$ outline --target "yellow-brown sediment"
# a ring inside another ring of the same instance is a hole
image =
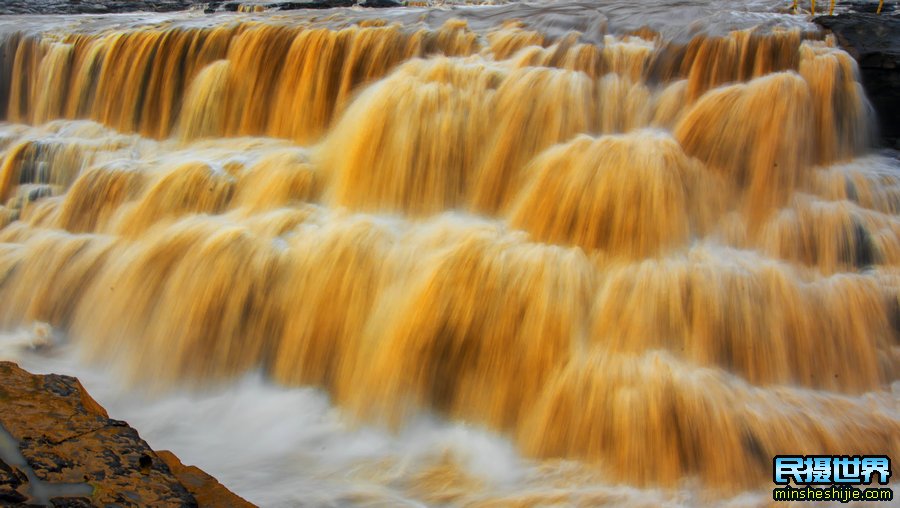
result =
[[[172,23],[89,33],[15,34],[0,39],[0,114],[12,123],[0,125],[0,323],[6,329],[41,320],[67,331],[92,357],[117,360],[132,380],[162,385],[223,381],[258,368],[282,384],[324,386],[350,414],[395,425],[424,409],[507,432],[532,457],[577,459],[598,464],[624,483],[672,485],[691,475],[714,485],[751,487],[766,483],[774,453],[899,453],[900,421],[888,409],[900,368],[896,315],[900,298],[900,176],[890,160],[860,157],[869,141],[871,118],[852,60],[829,40],[808,40],[799,32],[749,30],[673,44],[650,32],[607,38],[598,46],[571,34],[555,39],[514,22],[480,35],[456,19],[433,31],[376,21],[332,27],[310,22],[286,23],[262,14],[202,27]],[[421,488],[444,480],[460,488],[434,500],[454,502],[479,485],[446,463],[420,475]]]

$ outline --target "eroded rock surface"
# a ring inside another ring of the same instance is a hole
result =
[[[91,398],[76,378],[58,375],[33,375],[8,362],[0,362],[0,424],[5,430],[6,450],[0,442],[0,504],[49,504],[55,506],[203,506],[170,468],[127,423],[109,418],[105,410]],[[204,479],[208,489],[215,482],[219,496],[211,499],[215,506],[251,506],[206,475]],[[11,440],[14,449],[8,449]]]
[[[878,116],[882,145],[893,148],[900,148],[900,16],[884,13],[880,15],[865,13],[850,13],[834,16],[816,17],[815,22],[834,33],[840,45],[854,57],[859,65],[863,84]]]
[[[182,484],[193,494],[200,506],[208,506],[212,507],[227,506],[238,508],[250,508],[254,505],[238,497],[222,485],[213,477],[195,466],[186,466],[171,452],[163,450],[157,452],[158,457],[165,462],[171,471]]]

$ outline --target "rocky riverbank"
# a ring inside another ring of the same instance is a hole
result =
[[[249,507],[253,505],[234,494],[198,468],[184,465],[169,451],[156,452],[125,422],[112,419],[75,378],[61,375],[33,375],[9,362],[0,362],[0,495],[0,505],[93,506],[222,506]]]
[[[900,149],[900,16],[885,14],[879,15],[863,12],[817,17],[815,22],[825,29],[833,33],[841,46],[853,56],[859,65],[862,83],[878,117],[881,142],[886,147]]]
[[[323,9],[352,6],[378,8],[403,6],[399,0],[275,0],[268,1],[256,0],[124,0],[117,1],[101,0],[9,0],[0,3],[0,15],[19,14],[109,14],[133,12],[171,12],[192,9],[202,10],[207,13],[222,12],[232,12],[244,9],[248,11],[260,10],[283,11],[301,9]]]

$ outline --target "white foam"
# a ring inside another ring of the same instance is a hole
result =
[[[569,492],[573,495],[602,493],[616,504],[681,506],[696,504],[698,493],[692,488],[675,491],[648,490],[619,485],[572,481],[564,487],[545,477],[547,465],[521,458],[508,439],[463,423],[450,423],[434,416],[422,415],[396,434],[380,428],[351,425],[321,390],[310,388],[284,388],[273,385],[257,374],[245,376],[232,384],[204,392],[175,391],[153,396],[120,383],[113,370],[80,362],[77,347],[62,343],[43,323],[32,330],[0,334],[0,360],[12,360],[33,373],[56,373],[76,376],[98,402],[106,408],[112,418],[127,420],[155,450],[171,450],[185,463],[199,466],[239,495],[261,506],[428,506],[410,493],[409,484],[418,473],[448,457],[467,475],[480,481],[483,488],[473,494],[480,499],[517,495]],[[751,506],[760,501],[760,494],[744,494],[731,500],[728,506]],[[35,337],[54,337],[56,344],[35,349]],[[558,463],[560,470],[576,470],[582,466],[574,463]]]

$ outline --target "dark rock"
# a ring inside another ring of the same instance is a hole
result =
[[[57,498],[50,499],[51,505],[55,508],[85,508],[93,506],[90,499],[82,497],[66,498],[61,497]]]
[[[8,464],[2,460],[0,460],[0,484],[14,487],[16,488],[23,483],[27,481],[27,475],[18,468]]]
[[[157,457],[166,463],[170,470],[197,500],[200,506],[225,506],[237,508],[249,508],[255,506],[239,497],[220,484],[215,478],[194,466],[186,466],[171,452],[163,450],[157,452]]]
[[[0,504],[47,504],[60,507],[105,506],[198,506],[198,501],[168,466],[127,423],[109,418],[105,410],[90,397],[76,378],[57,375],[38,376],[30,374],[9,362],[0,362],[0,425],[4,430],[0,438],[7,437],[19,454],[0,462]],[[220,495],[213,506],[253,506],[224,488],[210,476],[202,472],[211,488],[216,487]],[[47,494],[43,500],[35,498],[34,492],[42,489]],[[5,441],[0,443],[0,455],[9,450]]]
[[[206,3],[189,0],[85,0],[81,1],[63,0],[4,0],[0,5],[0,14],[102,14],[143,11],[148,12],[168,12],[188,9],[195,5]]]
[[[242,4],[252,2],[212,0],[207,1],[197,0],[86,0],[82,1],[64,0],[2,0],[0,4],[0,15],[9,14],[109,14],[129,12],[168,12],[185,10],[195,8],[209,14],[222,11],[229,12],[236,12]],[[254,3],[254,5],[261,5],[267,10],[324,9],[339,7],[349,7],[357,5],[357,0],[310,0],[302,1],[277,0],[266,3]],[[401,7],[403,3],[393,0],[364,0],[359,5],[363,7]],[[0,90],[0,99],[4,91]],[[4,115],[0,110],[0,118]]]
[[[12,490],[7,490],[1,487],[0,488],[0,502],[3,506],[15,504],[23,504],[27,502],[28,498],[22,494],[16,491]]]
[[[266,5],[266,9],[277,10],[317,9],[325,9],[341,7],[350,7],[356,5],[356,0],[315,0],[311,1],[298,2],[294,1],[274,2]]]
[[[383,8],[402,7],[403,4],[394,0],[365,0],[359,3],[359,7],[378,8]]]
[[[4,504],[21,503],[27,501],[27,497],[18,490],[28,481],[27,475],[18,468],[0,460],[0,504]]]
[[[882,144],[887,147],[900,148],[900,17],[886,14],[879,15],[862,13],[850,13],[833,16],[824,16],[815,18],[815,22],[834,34],[839,44],[855,58],[859,65],[863,85],[876,111]]]

